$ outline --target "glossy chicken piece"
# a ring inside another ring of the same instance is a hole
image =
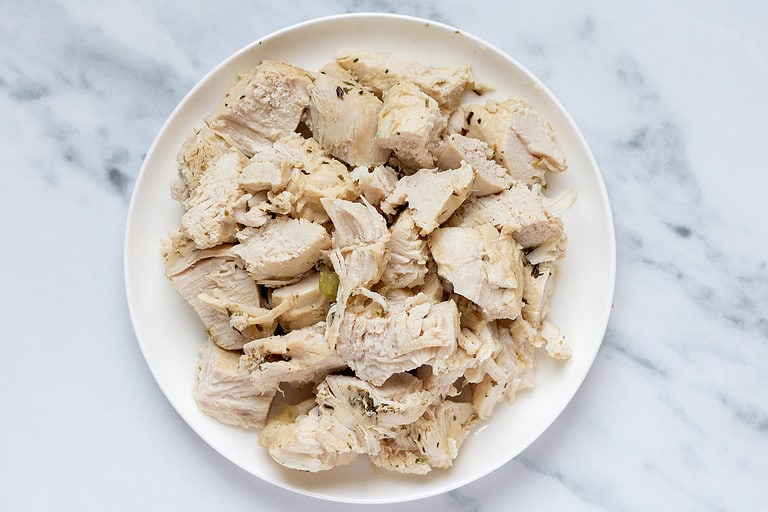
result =
[[[454,169],[461,167],[463,162],[469,164],[475,172],[475,177],[471,193],[478,197],[501,192],[509,187],[513,181],[507,170],[493,160],[493,150],[485,143],[478,139],[466,137],[459,134],[450,134],[436,150],[437,164],[441,170]]]

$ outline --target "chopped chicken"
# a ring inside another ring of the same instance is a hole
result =
[[[438,166],[443,170],[460,168],[463,161],[469,164],[475,172],[475,179],[473,183],[472,191],[477,197],[497,193],[507,189],[513,182],[506,169],[493,160],[493,150],[483,141],[453,133],[438,148],[436,153]]]
[[[459,319],[456,305],[452,300],[435,303],[422,293],[401,301],[388,301],[386,312],[378,302],[372,301],[352,303],[346,310],[341,322],[336,348],[339,353],[359,377],[378,385],[394,374],[411,370],[426,363],[439,368],[444,359],[455,350]]]
[[[484,105],[466,105],[462,107],[467,116],[469,136],[480,139],[494,148],[496,161],[508,169],[511,176],[528,184],[545,182],[544,175],[545,171],[558,172],[565,170],[567,166],[565,159],[555,142],[551,126],[545,121],[527,104],[520,100],[510,99],[502,102],[491,100]]]
[[[461,445],[468,435],[475,418],[471,404],[445,400],[427,409],[423,416],[413,423],[395,438],[382,440],[380,452],[370,459],[379,467],[404,473],[425,474],[434,468],[447,468],[451,467]]]
[[[390,236],[385,219],[369,204],[363,204],[340,200],[322,199],[322,203],[334,226],[333,241],[333,250],[328,254],[339,280],[339,285],[336,297],[336,304],[332,306],[329,313],[333,317],[326,334],[334,347],[340,323],[350,297],[356,293],[362,293],[381,278],[390,256],[388,244]]]
[[[211,167],[201,175],[199,183],[187,202],[188,208],[181,220],[181,228],[185,235],[192,239],[199,248],[209,248],[223,243],[234,242],[237,226],[233,212],[233,205],[242,195],[238,185],[238,177],[245,162],[245,158],[239,152],[231,151],[224,154],[211,163]]]
[[[279,217],[268,222],[265,226],[258,228],[245,228],[236,235],[240,243],[233,248],[232,252],[242,259],[246,269],[256,281],[267,286],[278,286],[298,281],[304,273],[313,267],[320,259],[323,251],[330,248],[331,242],[326,230],[321,225],[302,219],[292,219],[284,217]]]
[[[320,223],[325,223],[329,219],[319,201],[322,197],[351,199],[355,194],[355,186],[345,165],[337,160],[327,157],[316,140],[303,138],[297,133],[277,141],[272,145],[258,149],[242,172],[240,179],[241,188],[254,194],[267,190],[266,196],[258,207],[260,211],[293,216]]]
[[[418,421],[430,404],[432,395],[422,390],[419,380],[407,374],[401,374],[381,386],[375,387],[354,377],[330,376],[318,386],[316,398],[317,405],[303,414],[299,414],[294,418],[280,418],[270,423],[261,433],[259,441],[276,461],[288,467],[315,472],[350,463],[360,454],[376,455],[379,451],[380,439],[392,438],[401,426]]]
[[[362,166],[356,167],[350,174],[352,178],[357,184],[363,196],[370,203],[375,207],[379,207],[381,202],[393,192],[398,181],[398,177],[396,171],[388,166],[380,165],[369,171],[368,167]]]
[[[255,69],[240,76],[238,81],[229,91],[217,111],[206,119],[208,126],[231,145],[249,156],[262,146],[294,132],[298,125],[305,108],[309,106],[310,98],[309,90],[313,81],[311,74],[299,68],[281,62],[271,61],[262,61]]]
[[[556,266],[554,262],[547,262],[534,265],[524,265],[524,278],[525,282],[523,296],[523,302],[522,315],[533,327],[538,328],[548,313],[549,305],[554,288]]]
[[[286,190],[292,195],[291,201],[294,206],[295,215],[301,218],[320,223],[328,222],[329,218],[320,200],[327,199],[353,199],[356,194],[354,182],[344,164],[334,159],[317,157],[308,161],[305,168],[293,171],[292,178]]]
[[[412,210],[406,210],[400,213],[390,230],[390,258],[380,282],[392,288],[409,288],[423,284],[427,270],[427,263],[429,256],[426,241],[420,237],[418,228],[414,222]]]
[[[255,340],[243,346],[244,355],[240,359],[240,370],[250,375],[251,381],[255,388],[262,391],[275,390],[282,383],[297,385],[320,382],[329,374],[347,368],[346,363],[330,346],[324,335],[325,323],[321,322],[310,326],[293,330],[288,333]]]
[[[324,68],[320,73],[316,74],[314,83],[310,88],[309,115],[307,121],[314,137],[329,154],[351,165],[377,166],[387,161],[390,151],[374,143],[377,130],[379,113],[382,107],[382,101],[369,91],[363,88],[350,73],[334,64]]]
[[[544,347],[549,355],[554,358],[565,360],[571,358],[571,348],[565,344],[565,339],[560,330],[557,326],[544,319],[540,327],[534,342],[535,347]]]
[[[332,299],[320,290],[319,284],[320,278],[320,273],[313,273],[294,284],[274,289],[271,295],[271,304],[275,309],[286,303],[290,303],[290,308],[279,316],[279,323],[284,330],[289,331],[313,325],[325,319]]]
[[[498,194],[481,197],[472,202],[466,202],[448,223],[453,226],[492,225],[506,233],[511,233],[512,237],[525,248],[536,247],[552,240],[558,239],[563,234],[563,227],[561,219],[551,214],[545,208],[543,204],[543,196],[520,183],[515,183],[508,189]]]
[[[211,166],[213,162],[225,153],[230,151],[225,141],[206,126],[196,130],[192,135],[187,138],[177,156],[178,164],[178,178],[172,182],[172,197],[181,202],[185,209],[189,208],[188,200],[195,192],[199,184],[202,174]]]
[[[259,390],[252,383],[248,376],[239,373],[239,354],[220,348],[209,340],[199,348],[200,358],[198,365],[197,381],[193,394],[200,410],[224,424],[247,428],[260,428],[264,426],[275,391],[275,389]]]
[[[386,199],[382,206],[382,210],[388,214],[393,214],[397,207],[407,202],[409,208],[413,213],[413,221],[420,229],[421,235],[427,235],[450,217],[462,204],[469,196],[474,178],[474,172],[468,164],[464,163],[457,169],[442,171],[423,169],[412,175],[401,178],[392,194]]]
[[[436,229],[429,237],[429,245],[431,253],[437,265],[439,275],[451,283],[454,292],[467,298],[482,308],[483,312],[491,319],[506,318],[515,319],[521,312],[523,286],[522,251],[519,245],[509,236],[486,224],[472,227],[452,227]]]
[[[178,155],[178,175],[170,191],[184,209],[180,229],[162,243],[166,275],[201,318],[211,340],[202,346],[194,395],[201,410],[226,424],[261,429],[258,440],[274,460],[288,468],[315,472],[349,464],[363,454],[381,468],[417,475],[452,466],[459,448],[478,419],[488,419],[500,403],[533,386],[536,354],[545,350],[554,359],[568,359],[572,352],[559,328],[548,319],[556,270],[567,249],[562,215],[577,198],[573,188],[551,198],[542,195],[546,172],[565,171],[566,161],[556,144],[551,126],[521,99],[459,105],[462,95],[470,88],[479,94],[488,88],[476,82],[468,66],[429,66],[379,53],[345,50],[317,73],[267,60],[241,76],[219,106],[185,142]],[[296,404],[289,396],[312,391],[313,397]],[[277,391],[284,397],[270,406]]]
[[[251,308],[262,309],[262,299],[258,288],[246,271],[235,264],[235,258],[230,245],[225,245],[202,251],[193,248],[193,244],[177,233],[163,246],[163,254],[166,265],[166,274],[181,295],[194,309],[201,319],[210,338],[221,347],[228,349],[240,349],[247,342],[253,339],[272,335],[276,326],[274,319],[268,319],[258,324],[244,325],[238,322],[237,312]],[[212,294],[222,296],[234,306],[230,311],[215,307],[205,301],[205,297]]]
[[[429,66],[413,61],[405,61],[396,59],[385,53],[368,52],[355,50],[342,50],[337,53],[337,61],[343,68],[347,69],[363,84],[371,88],[380,95],[384,93],[399,82],[407,81],[415,84],[424,92],[436,100],[441,107],[447,111],[453,111],[466,88],[476,87],[471,69],[467,66]]]
[[[391,149],[402,164],[413,169],[434,167],[434,154],[439,136],[446,125],[446,119],[442,114],[436,101],[421,91],[411,82],[402,82],[394,85],[384,93],[383,99],[384,103],[379,113],[376,141],[380,147]]]

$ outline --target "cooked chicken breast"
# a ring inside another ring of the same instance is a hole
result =
[[[238,368],[239,354],[218,348],[213,342],[206,342],[199,348],[200,358],[198,366],[197,382],[193,391],[194,397],[201,411],[225,424],[246,428],[260,428],[264,426],[275,391],[275,389],[265,390],[258,390],[246,375],[241,375]]]
[[[275,319],[266,319],[262,322],[243,326],[239,321],[238,311],[252,309],[262,309],[264,305],[258,287],[245,270],[236,265],[231,245],[223,245],[216,248],[202,251],[195,249],[192,242],[177,233],[164,243],[163,251],[166,267],[166,274],[181,295],[194,309],[202,321],[210,338],[221,347],[228,349],[240,349],[247,341],[273,334],[276,324]],[[224,298],[233,305],[231,310],[215,307],[204,300],[205,296],[216,295]]]
[[[381,100],[368,90],[362,87],[349,72],[335,64],[326,67],[319,73],[315,74],[315,82],[310,88],[309,114],[307,121],[314,137],[329,154],[353,166],[363,165],[371,167],[386,163],[390,151],[376,144],[375,139],[378,123],[378,116],[383,104]]]
[[[429,66],[413,61],[405,61],[396,59],[386,53],[369,52],[354,50],[342,50],[337,53],[337,61],[343,68],[347,69],[364,85],[371,88],[378,94],[382,94],[399,82],[411,82],[415,84],[425,93],[436,100],[442,109],[452,111],[458,103],[465,89],[475,87],[474,79],[471,69],[467,66]]]
[[[464,163],[460,168],[444,171],[439,171],[432,169],[423,169],[410,176],[405,176],[399,180],[393,192],[382,205],[382,210],[388,214],[393,214],[397,207],[407,202],[409,208],[412,212],[414,222],[420,229],[420,235],[427,235],[450,217],[462,204],[468,197],[471,191],[474,178],[474,172],[468,164]]]
[[[183,233],[195,242],[198,248],[209,248],[223,243],[234,242],[237,227],[233,212],[235,203],[243,195],[238,186],[238,177],[246,160],[239,152],[231,151],[219,157],[211,163],[211,167],[201,175],[199,183],[187,202],[188,209],[181,218],[181,228]]]
[[[350,297],[357,293],[365,293],[367,289],[379,280],[389,260],[389,243],[390,235],[384,218],[369,204],[354,203],[342,200],[322,199],[321,201],[335,228],[333,235],[333,249],[329,254],[329,258],[339,279],[339,284],[336,299],[336,304],[331,307],[329,315],[333,317],[330,323],[326,334],[333,346],[335,346],[338,330]]]
[[[434,153],[440,133],[446,126],[446,119],[442,114],[436,101],[410,82],[401,82],[394,85],[385,92],[383,98],[384,103],[379,113],[376,142],[381,148],[391,149],[402,164],[411,169],[429,168],[434,166]]]
[[[352,178],[357,184],[360,191],[367,201],[372,205],[379,208],[381,202],[393,192],[398,180],[397,172],[389,166],[380,165],[370,170],[365,166],[356,167],[350,174]]]
[[[247,373],[256,389],[264,391],[277,389],[283,383],[298,385],[320,382],[329,374],[347,368],[346,363],[330,346],[324,335],[326,325],[321,322],[310,326],[294,330],[284,335],[278,335],[252,341],[243,346],[244,355],[240,359],[240,368],[242,372]]]
[[[560,218],[550,214],[543,206],[543,196],[533,191],[521,183],[516,183],[502,193],[482,197],[473,202],[466,202],[462,208],[458,210],[454,216],[447,224],[453,226],[491,225],[509,234],[525,248],[536,247],[561,237],[563,232],[563,226]]]
[[[380,439],[394,437],[396,430],[423,415],[431,401],[431,394],[422,390],[418,379],[407,374],[397,376],[382,386],[376,387],[354,377],[330,376],[318,386],[316,400],[318,405],[305,413],[297,415],[295,419],[281,418],[270,423],[261,433],[259,441],[276,461],[291,468],[315,472],[350,463],[360,454],[376,455],[379,451]]]
[[[501,166],[493,160],[493,150],[483,141],[454,133],[447,137],[436,149],[437,164],[441,170],[454,169],[461,167],[463,162],[469,164],[475,172],[475,177],[471,193],[478,197],[501,192],[506,189],[512,184],[513,180],[505,168]]]
[[[422,293],[399,301],[389,300],[385,311],[376,301],[358,301],[347,308],[341,322],[336,349],[358,376],[377,385],[381,384],[394,374],[411,370],[425,364],[440,367],[444,359],[455,350],[458,327],[458,312],[453,301],[434,303]]]
[[[471,227],[453,227],[436,229],[429,237],[429,248],[437,266],[439,275],[451,283],[454,292],[465,297],[481,307],[485,315],[490,319],[506,318],[513,319],[520,315],[523,289],[522,249],[509,235],[499,232],[489,224]]]
[[[321,225],[302,219],[292,219],[285,217],[279,217],[268,222],[265,226],[258,228],[245,228],[236,235],[240,242],[231,251],[242,260],[246,269],[256,281],[267,286],[278,286],[298,281],[304,273],[311,269],[320,259],[323,251],[330,248],[331,241],[326,231]]]
[[[172,182],[172,197],[181,202],[185,209],[189,208],[188,202],[190,197],[193,196],[199,184],[201,176],[213,163],[218,158],[230,150],[226,142],[206,126],[195,130],[193,134],[188,137],[182,146],[177,156],[178,166],[178,178]]]
[[[231,145],[249,156],[264,144],[275,141],[294,132],[298,125],[305,108],[309,105],[310,97],[309,90],[313,81],[311,74],[301,69],[282,62],[270,61],[262,61],[255,69],[240,76],[238,81],[228,92],[218,110],[206,119],[208,126]]]
[[[320,290],[320,274],[316,272],[308,275],[297,283],[274,289],[271,295],[271,303],[273,307],[277,308],[286,303],[290,304],[290,308],[279,316],[279,323],[284,330],[289,331],[313,325],[325,319],[332,299]]]
[[[414,221],[412,210],[402,211],[390,229],[390,258],[382,276],[380,282],[390,288],[409,288],[423,284],[427,270],[427,262],[429,258],[429,253],[426,242],[419,234],[419,230]]]
[[[544,171],[557,172],[565,170],[567,166],[565,159],[555,142],[553,132],[549,124],[541,118],[531,107],[521,100],[510,99],[505,101],[490,100],[484,105],[466,105],[462,107],[468,119],[468,136],[480,139],[495,149],[495,161],[507,168],[512,177],[527,184],[545,183]]]
[[[446,400],[428,408],[424,415],[394,438],[382,440],[380,453],[371,457],[372,462],[382,468],[404,473],[425,474],[434,468],[446,468],[451,467],[461,445],[468,435],[474,420],[473,410],[470,404]]]

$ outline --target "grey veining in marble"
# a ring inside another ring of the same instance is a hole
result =
[[[235,510],[350,510],[356,507],[320,502],[275,488],[234,467],[196,437],[158,391],[136,345],[125,304],[122,281],[122,242],[127,204],[143,158],[161,124],[188,90],[219,61],[256,38],[298,21],[340,12],[387,11],[420,16],[455,25],[500,47],[540,77],[564,103],[584,133],[600,164],[612,203],[617,236],[618,270],[614,309],[605,340],[591,371],[571,404],[538,441],[506,466],[463,488],[428,500],[388,507],[393,510],[499,511],[514,510],[768,510],[768,375],[764,362],[768,344],[768,177],[765,121],[768,117],[768,37],[764,31],[768,8],[758,3],[642,2],[418,2],[345,0],[310,2],[77,2],[4,0],[0,5],[0,203],[3,281],[0,293],[3,356],[0,365],[4,415],[0,428],[0,510]]]

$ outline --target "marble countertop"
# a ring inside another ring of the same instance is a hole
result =
[[[192,432],[164,398],[144,363],[132,331],[124,296],[122,265],[123,236],[128,203],[143,157],[163,121],[186,92],[219,61],[260,36],[304,19],[349,11],[388,11],[425,17],[455,25],[500,47],[538,75],[563,102],[582,130],[600,164],[612,204],[616,227],[618,260],[615,307],[602,348],[584,384],[562,415],[533,445],[501,469],[458,490],[423,501],[387,506],[395,511],[612,510],[768,510],[768,373],[761,367],[768,344],[768,216],[764,194],[768,187],[768,145],[762,140],[768,113],[767,7],[756,2],[518,2],[421,2],[417,8],[400,1],[202,2],[73,2],[4,0],[0,6],[0,204],[3,282],[0,292],[3,356],[0,360],[3,418],[0,424],[0,510],[14,510],[351,510],[357,507],[313,500],[263,483],[223,459]]]

